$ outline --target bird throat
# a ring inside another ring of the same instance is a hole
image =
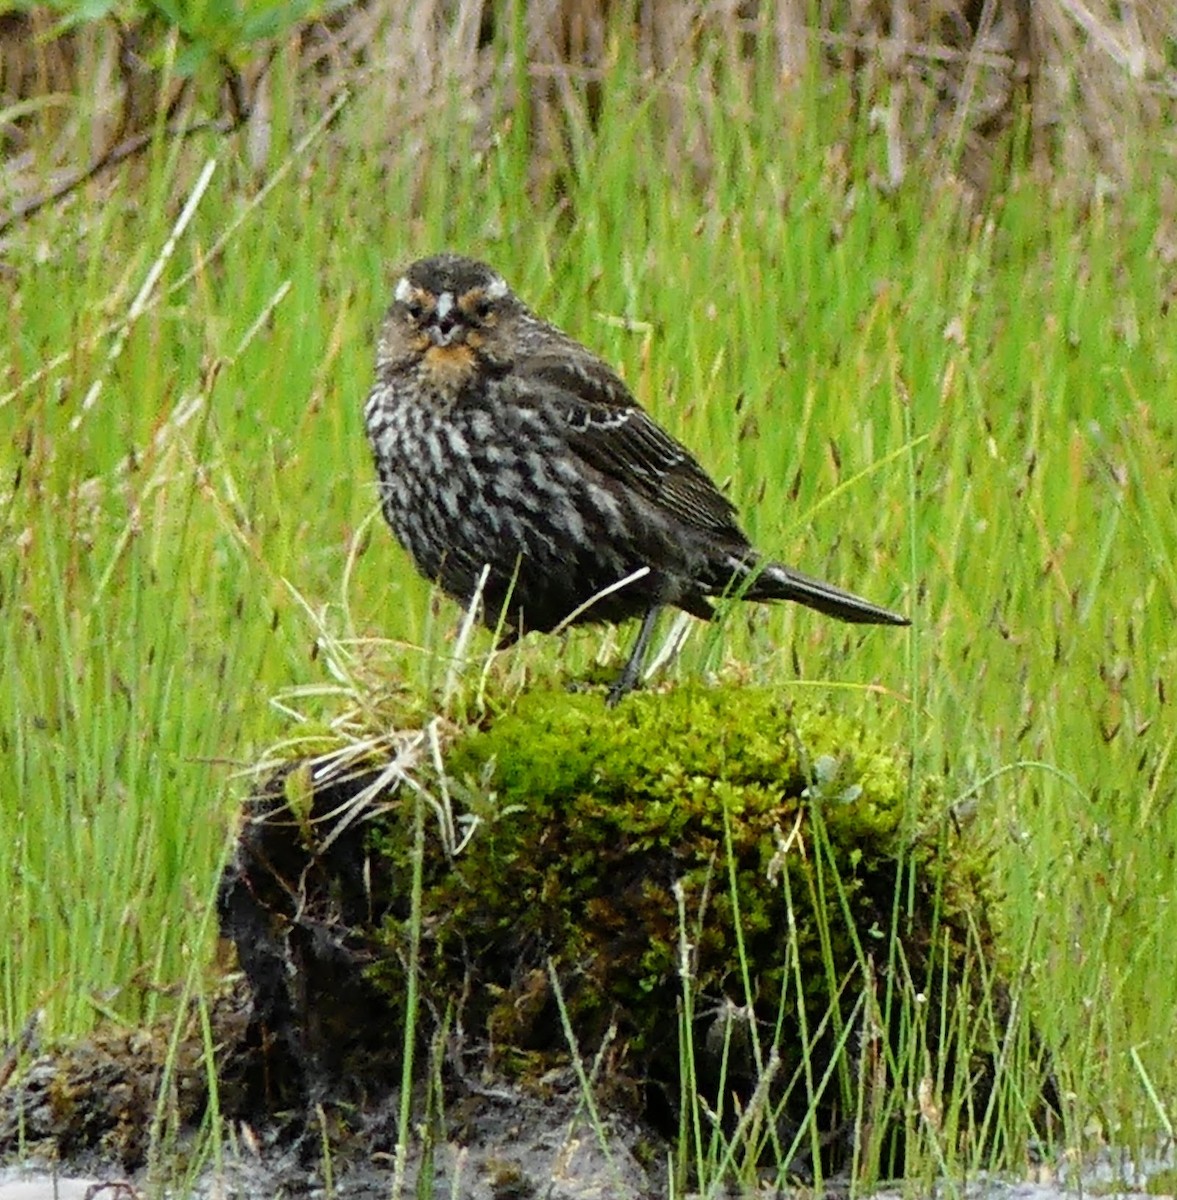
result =
[[[479,368],[475,349],[463,341],[446,346],[430,346],[424,353],[424,372],[434,388],[448,398],[456,396],[473,378]]]

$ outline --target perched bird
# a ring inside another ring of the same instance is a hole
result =
[[[706,621],[712,614],[711,598],[731,593],[756,601],[792,600],[850,623],[908,625],[907,618],[757,554],[738,524],[736,511],[688,450],[652,421],[610,366],[566,334],[534,314],[489,265],[450,253],[413,262],[398,282],[377,342],[376,379],[364,410],[385,517],[421,573],[457,600],[470,603],[486,568],[481,598],[484,623],[503,632],[503,646],[528,631],[584,622],[618,622],[637,615],[645,617],[629,659],[609,695],[611,705],[636,684],[659,608],[670,604]]]

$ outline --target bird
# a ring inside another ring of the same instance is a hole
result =
[[[421,575],[467,606],[478,597],[483,623],[500,634],[500,649],[530,631],[550,632],[575,624],[643,619],[631,651],[606,699],[611,707],[637,685],[659,612],[668,605],[710,621],[716,599],[730,594],[752,601],[793,601],[845,622],[906,627],[909,618],[757,553],[739,524],[737,511],[689,450],[652,419],[613,368],[577,340],[531,311],[496,270],[482,261],[448,252],[418,259],[399,276],[376,341],[375,376],[363,413],[384,517]]]

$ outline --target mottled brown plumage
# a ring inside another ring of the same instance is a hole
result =
[[[751,600],[793,600],[840,619],[859,623],[905,625],[908,619],[836,587],[758,556],[737,523],[736,510],[686,449],[651,420],[607,363],[529,310],[489,265],[447,254],[417,261],[398,283],[377,344],[376,381],[364,410],[386,518],[421,573],[463,603],[473,598],[484,569],[483,618],[509,641],[529,630],[549,631],[561,624],[645,618],[632,654],[610,696],[612,702],[635,685],[658,608],[671,604],[705,620],[712,615],[711,599],[731,590]]]

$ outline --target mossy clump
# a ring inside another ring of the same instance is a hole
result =
[[[912,786],[904,765],[860,727],[834,712],[802,707],[768,688],[685,688],[631,696],[611,711],[596,694],[535,689],[464,731],[433,726],[435,754],[426,735],[390,739],[390,747],[417,745],[417,754],[331,776],[290,763],[253,801],[221,893],[222,928],[235,942],[255,999],[250,1038],[270,1058],[252,1077],[265,1103],[290,1105],[343,1091],[362,1102],[396,1079],[405,1039],[405,1006],[417,929],[418,1039],[461,1028],[465,1052],[481,1047],[494,1069],[537,1084],[575,1050],[598,1065],[597,1084],[671,1130],[694,1093],[728,1116],[758,1096],[771,1104],[775,1129],[796,1130],[812,1119],[822,1135],[854,1123],[910,1130],[910,1098],[926,1083],[980,1111],[1001,1040],[1001,973],[989,928],[986,856],[958,835],[931,785]],[[412,897],[416,846],[423,846],[420,896]]]
[[[539,1070],[569,1050],[551,978],[553,970],[580,1052],[591,1056],[609,1032],[630,1081],[657,1088],[673,1107],[680,1087],[682,1012],[693,1006],[698,1045],[695,1086],[748,1090],[774,1041],[787,1080],[808,1056],[820,1078],[869,978],[882,994],[900,973],[906,992],[936,1000],[963,980],[966,946],[987,939],[984,862],[949,835],[929,796],[914,796],[900,763],[860,729],[836,713],[799,708],[770,689],[688,689],[635,696],[610,712],[596,695],[538,692],[525,695],[507,712],[452,745],[445,757],[445,790],[475,828],[461,853],[448,858],[434,842],[425,867],[421,984],[434,1012],[458,1011],[465,1031],[488,1035],[502,1063]],[[385,923],[388,949],[374,975],[392,998],[404,993],[409,924],[401,916]],[[376,845],[395,878],[407,879],[412,823],[402,815],[382,827]],[[722,1013],[754,1014],[763,1053],[723,1053]],[[714,1071],[707,1071],[707,1047],[720,1050]]]

